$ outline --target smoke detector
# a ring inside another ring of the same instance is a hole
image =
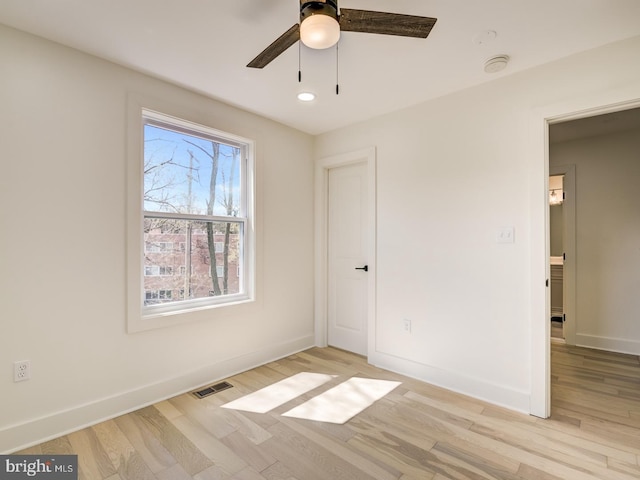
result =
[[[484,67],[484,71],[487,73],[496,73],[503,70],[507,65],[509,61],[509,56],[502,54],[504,55],[498,55],[490,58],[485,62]]]

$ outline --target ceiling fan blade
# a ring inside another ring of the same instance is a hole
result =
[[[248,64],[247,67],[256,68],[263,68],[285,51],[297,41],[300,39],[300,28],[299,24],[295,24],[271,44]]]
[[[422,38],[426,38],[438,19],[435,18],[382,12],[363,10],[341,8],[339,20],[341,31],[347,31],[393,35]]]

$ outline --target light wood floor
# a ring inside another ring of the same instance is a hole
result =
[[[138,480],[225,479],[252,480],[536,479],[541,480],[640,479],[640,358],[553,344],[552,349],[553,416],[546,420],[522,415],[369,366],[362,358],[339,350],[315,348],[227,379],[235,387],[202,400],[186,394],[20,452],[35,454],[78,453],[80,479]],[[310,393],[267,414],[246,413],[218,408],[221,404],[303,370],[337,374],[336,384],[354,375],[403,381],[398,389],[343,425],[331,425],[279,416],[283,412],[311,397]]]

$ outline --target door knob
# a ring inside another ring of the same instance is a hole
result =
[[[363,266],[365,267],[357,267],[354,269],[359,270],[364,270],[366,273],[368,270],[368,265]]]

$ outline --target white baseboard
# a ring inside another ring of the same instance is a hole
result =
[[[633,340],[617,338],[583,334],[576,334],[575,339],[576,346],[579,346],[627,354],[640,355],[640,342],[636,340]]]
[[[516,411],[527,414],[531,413],[530,400],[530,392],[521,391],[500,385],[493,384],[457,372],[415,362],[380,352],[376,352],[369,356],[369,362],[378,367],[408,376],[445,389]]]
[[[81,405],[76,405],[65,410],[5,427],[0,430],[0,453],[8,454],[116,417],[214,382],[301,351],[314,346],[315,338],[312,335],[251,352],[208,365],[172,378],[166,379],[128,391],[122,392]]]

